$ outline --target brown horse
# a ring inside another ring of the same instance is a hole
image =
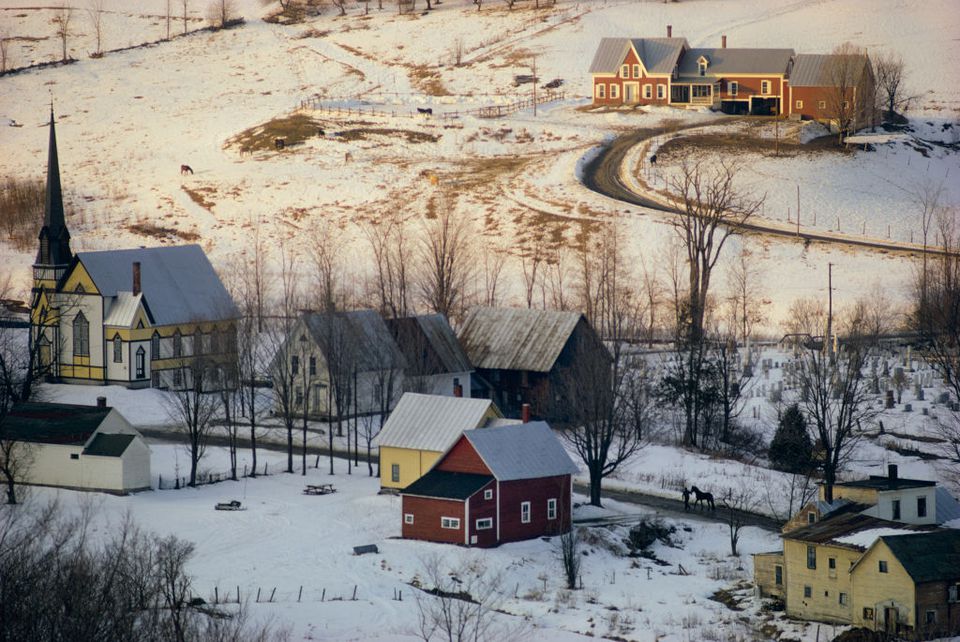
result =
[[[183,163],[180,167],[180,171],[181,175],[183,175],[188,173],[191,175],[195,174],[194,173],[194,172],[190,166]]]
[[[715,510],[714,497],[712,493],[703,491],[693,485],[690,490],[694,493],[695,497],[694,506],[700,505],[701,511],[706,506],[708,506],[710,510]]]

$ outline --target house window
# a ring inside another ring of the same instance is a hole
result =
[[[850,105],[849,101],[842,101],[842,103],[841,105],[843,110],[849,109]]]
[[[926,497],[917,497],[917,517],[926,517],[927,513],[927,508]]]
[[[460,527],[460,518],[445,517],[441,517],[441,528],[445,529],[458,530]]]
[[[633,65],[633,78],[640,78],[641,76],[640,71],[640,67],[638,64],[634,64],[636,65]]]
[[[831,571],[836,569],[836,558],[831,557],[829,558],[828,559],[828,567]]]
[[[121,337],[117,334],[113,339],[113,362],[118,363],[122,363],[123,359],[123,349]]]
[[[531,519],[531,503],[528,501],[521,503],[521,523],[530,523]]]
[[[145,377],[145,351],[143,346],[139,346],[135,355],[135,375],[137,379],[141,379]]]
[[[175,333],[173,337],[173,357],[180,357],[182,354],[182,337],[179,328]]]
[[[960,584],[955,584],[948,587],[948,602],[955,603],[960,601]]]
[[[892,520],[901,520],[901,500],[892,500]]]
[[[802,110],[803,108],[803,104],[804,104],[802,100],[796,100],[796,109],[798,110]]]
[[[819,110],[825,110],[826,108],[826,102],[824,101],[818,101],[817,105]]]
[[[299,372],[299,356],[293,355],[291,358],[291,369],[292,375],[297,375]]]
[[[610,87],[610,97],[611,99],[615,99],[619,97],[619,85],[615,84],[611,84]]]
[[[937,620],[937,612],[934,610],[927,610],[925,613],[925,624],[929,625],[936,624]]]
[[[199,355],[203,353],[203,339],[202,334],[199,328],[195,330],[193,344],[194,342],[193,353],[195,355]]]
[[[396,483],[400,483],[400,465],[395,463],[391,465],[391,482]]]
[[[207,345],[209,353],[217,354],[221,352],[224,341],[221,340],[221,331],[215,327],[214,327],[206,338],[210,340]]]
[[[309,358],[309,374],[312,378],[312,376],[316,376],[317,372],[317,364],[315,356],[311,355]]]
[[[770,89],[771,85],[770,81],[764,80],[762,81],[761,82],[761,94],[766,95],[770,93]]]
[[[597,98],[604,99],[605,97],[605,89],[606,85],[601,83],[596,86],[596,94]]]
[[[160,338],[159,334],[155,331],[151,338],[151,361],[159,360],[160,356]]]
[[[657,98],[661,100],[665,99],[666,95],[666,85],[658,84],[657,87]]]
[[[650,84],[644,84],[643,89],[643,98],[648,99],[652,98],[652,85]]]
[[[629,78],[629,65],[624,64],[626,65],[622,65],[621,72],[621,77],[624,78]]]
[[[862,616],[865,621],[872,621],[874,618],[874,609],[871,607],[864,607],[862,612]]]
[[[691,90],[691,94],[693,98],[709,98],[711,95],[711,85],[693,85]]]
[[[78,460],[79,458],[79,453],[71,453],[70,455],[70,459],[73,460]]]
[[[739,85],[737,81],[728,81],[728,94],[733,97],[738,96],[738,91]]]
[[[555,498],[547,499],[547,516],[548,520],[553,520],[557,518],[557,501]]]
[[[778,587],[783,585],[783,567],[778,564],[775,568],[775,583]]]
[[[79,312],[74,319],[73,324],[73,351],[75,356],[89,356],[89,324],[83,313]]]
[[[848,604],[848,594],[844,592],[840,592],[839,594],[838,603],[843,606],[849,605]]]
[[[699,76],[705,76],[706,71],[708,65],[706,60],[702,59],[698,61]]]
[[[812,588],[809,586],[804,586],[804,598],[811,598],[812,596]]]
[[[491,518],[476,519],[476,530],[487,530],[493,528],[493,519]]]
[[[816,569],[816,547],[808,545],[807,548],[807,569]]]
[[[404,516],[404,523],[410,525],[414,524],[414,515],[411,513],[406,513]]]
[[[304,393],[303,388],[298,386],[295,390],[295,406],[299,407],[303,405]]]
[[[880,573],[888,573],[888,566],[887,561],[883,560],[879,560],[879,569],[878,569]]]
[[[493,498],[493,490],[491,489],[486,489],[484,492],[484,499],[487,500],[492,500]]]

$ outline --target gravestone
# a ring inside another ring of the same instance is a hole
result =
[[[904,412],[911,412],[912,410],[912,404],[908,403],[907,403],[905,404],[904,405]]]
[[[894,391],[887,389],[886,392],[885,407],[888,409],[894,408],[895,405],[894,400]]]
[[[880,387],[879,378],[874,374],[871,381],[871,385],[870,392],[873,394],[880,394]]]

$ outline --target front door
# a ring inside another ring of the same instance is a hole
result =
[[[893,634],[897,633],[898,625],[897,627],[898,613],[898,609],[886,606],[884,616],[885,632]]]
[[[630,104],[639,102],[639,83],[624,83],[624,102]]]

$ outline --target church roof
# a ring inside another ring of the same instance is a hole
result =
[[[156,325],[166,325],[204,321],[215,321],[240,317],[238,309],[199,245],[178,246],[77,253],[77,261],[82,264],[103,297],[114,297],[131,292],[133,263],[139,262],[141,266],[141,290]]]
[[[69,243],[70,235],[66,227],[55,130],[54,116],[51,108],[49,129],[48,159],[44,209],[44,220],[39,237],[41,240],[46,239],[46,248],[42,241],[36,259],[37,265],[68,265],[72,259]]]
[[[129,327],[133,325],[139,307],[143,297],[142,293],[135,295],[130,292],[118,292],[117,295],[109,305],[103,322],[105,326],[124,327]]]

